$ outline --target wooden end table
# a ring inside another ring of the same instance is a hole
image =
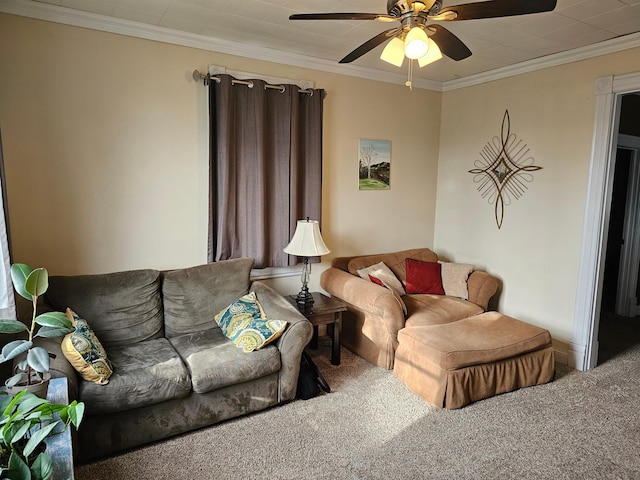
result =
[[[334,297],[330,297],[318,292],[312,292],[314,303],[311,313],[300,312],[313,324],[314,331],[312,339],[309,346],[314,349],[318,347],[318,326],[333,324],[331,358],[331,364],[336,365],[340,365],[340,329],[342,317],[342,312],[347,311],[347,305],[342,301]],[[296,295],[288,297],[289,301],[296,307]]]

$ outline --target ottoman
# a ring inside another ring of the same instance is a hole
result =
[[[408,388],[435,406],[450,409],[460,408],[472,402],[524,387],[546,383],[552,380],[555,372],[554,352],[551,345],[551,338],[548,331],[496,312],[489,312],[446,324],[410,327],[400,330],[398,334],[399,345],[396,352],[394,374],[404,382]]]

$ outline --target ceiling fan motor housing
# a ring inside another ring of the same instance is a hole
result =
[[[438,4],[438,11],[441,4],[440,0],[388,0],[387,7],[388,14],[393,17],[400,18],[406,15],[414,15],[423,11],[431,13],[432,7],[436,4]]]

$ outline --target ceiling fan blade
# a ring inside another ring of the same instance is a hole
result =
[[[471,56],[472,52],[468,48],[458,37],[442,26],[437,24],[430,24],[428,28],[431,29],[435,29],[435,33],[429,36],[438,46],[443,54],[456,61],[459,61]]]
[[[349,63],[355,60],[392,37],[402,32],[402,28],[394,28],[383,32],[377,35],[361,45],[347,55],[338,62],[341,63]]]
[[[289,17],[290,20],[377,20],[388,21],[399,20],[396,18],[385,14],[367,13],[310,13],[306,14],[294,14]]]
[[[556,6],[557,0],[491,0],[459,5],[443,8],[435,16],[429,18],[436,20],[465,20],[504,17],[546,12],[554,10]],[[447,12],[453,12],[448,15]]]

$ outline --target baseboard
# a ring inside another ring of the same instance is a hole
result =
[[[554,348],[555,360],[556,363],[563,365],[568,365],[569,363],[569,357],[568,352],[559,350],[556,348]]]
[[[587,353],[586,346],[578,344],[572,342],[569,344],[568,355],[568,363],[569,367],[579,370],[585,370],[587,363]]]
[[[556,340],[552,339],[552,345],[554,349],[555,358],[555,362],[562,365],[569,365],[569,351],[570,349],[569,344]]]

